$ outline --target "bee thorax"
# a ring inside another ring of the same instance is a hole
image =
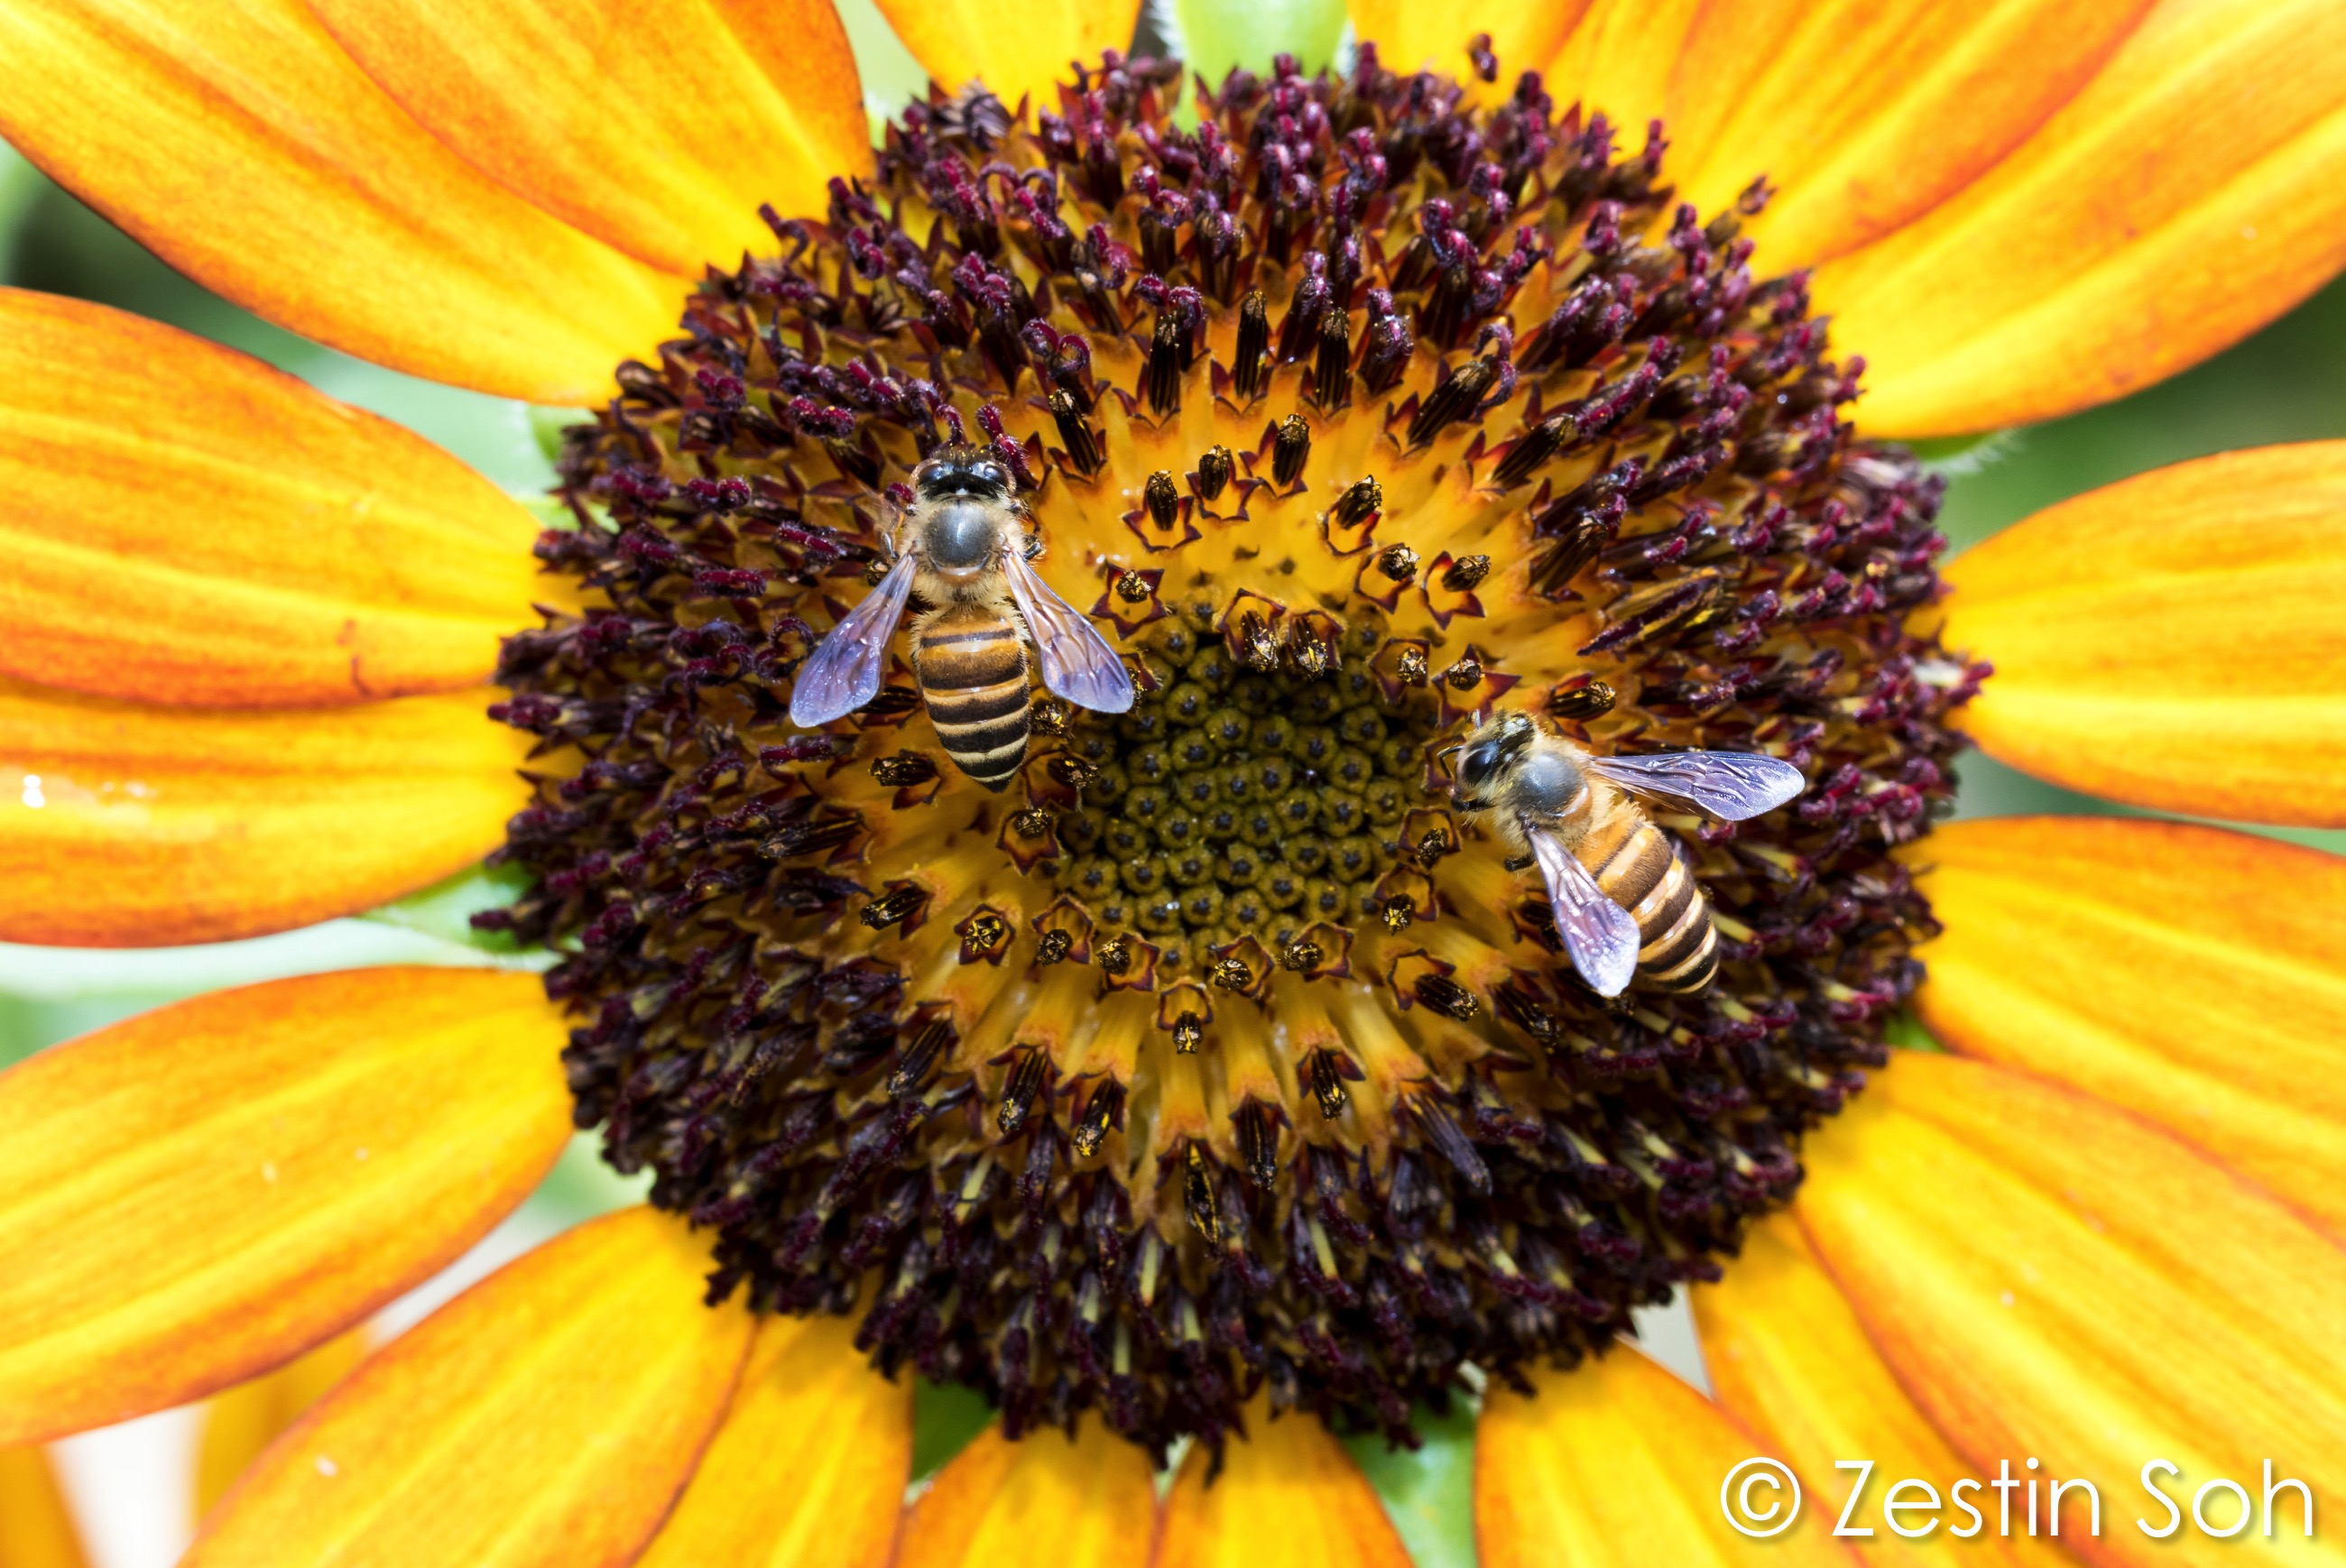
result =
[[[956,499],[925,506],[921,514],[920,545],[925,563],[940,571],[975,571],[990,565],[997,549],[1006,543],[1003,505],[972,499]]]
[[[1535,748],[1515,761],[1516,777],[1510,792],[1521,809],[1543,816],[1558,816],[1573,809],[1587,788],[1582,773],[1569,758],[1553,748]]]

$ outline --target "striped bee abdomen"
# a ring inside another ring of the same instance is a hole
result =
[[[1584,840],[1578,855],[1606,895],[1631,913],[1640,933],[1639,977],[1658,989],[1678,993],[1695,993],[1708,983],[1717,969],[1717,940],[1707,901],[1663,831],[1643,817],[1625,812]]]
[[[920,627],[914,639],[914,667],[932,722],[945,750],[965,775],[987,789],[999,791],[1014,778],[1025,755],[1030,729],[1029,687],[1025,644],[1017,625],[999,611],[980,604],[953,604]]]

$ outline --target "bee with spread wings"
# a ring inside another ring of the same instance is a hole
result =
[[[1631,793],[1678,799],[1722,820],[1745,820],[1795,799],[1806,786],[1800,771],[1780,759],[1748,753],[1687,751],[1633,757],[1601,757],[1550,731],[1526,714],[1496,715],[1470,736],[1461,749],[1453,798],[1463,810],[1494,810],[1499,833],[1515,853],[1513,868],[1535,863],[1545,882],[1556,928],[1578,973],[1600,996],[1617,996],[1639,976],[1660,990],[1688,994],[1708,985],[1717,970],[1717,939],[1708,903],[1667,835],[1647,818]]]
[[[984,448],[951,444],[924,460],[913,473],[913,497],[894,529],[895,563],[872,593],[832,628],[798,672],[790,705],[791,720],[804,728],[824,725],[869,703],[880,689],[888,642],[915,590],[928,606],[913,626],[913,671],[940,743],[965,775],[990,790],[1005,789],[1024,759],[1031,728],[1026,643],[1032,639],[1046,688],[1073,704],[1100,712],[1127,712],[1136,694],[1129,672],[1100,631],[1047,585],[1030,563],[1041,552],[1005,464]]]

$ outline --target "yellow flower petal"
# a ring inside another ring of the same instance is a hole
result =
[[[1921,952],[1930,973],[1917,1002],[1925,1023],[1952,1049],[2060,1080],[2149,1117],[2211,1152],[2346,1237],[2346,859],[2245,835],[2169,822],[2052,817],[1961,822],[1935,833],[1915,858],[1927,868],[1921,882],[1946,932]]]
[[[0,289],[0,547],[10,565],[0,576],[0,673],[80,692],[176,704],[291,707],[476,687],[493,673],[499,637],[535,619],[529,606],[560,586],[540,579],[529,550],[537,526],[526,512],[457,461],[397,425],[331,400],[252,359],[119,311],[22,290]]]
[[[762,1319],[734,1400],[675,1511],[639,1562],[639,1568],[866,1568],[889,1562],[909,1475],[913,1436],[911,1378],[891,1383],[871,1369],[852,1343],[855,1323],[848,1318]]]
[[[565,225],[475,172],[404,113],[339,48],[301,0],[174,5],[130,5],[122,0],[0,0],[0,67],[12,87],[0,102],[0,134],[52,176],[196,280],[287,327],[383,365],[494,392],[567,406],[599,402],[620,359],[646,354],[674,329],[685,287]]]
[[[2119,396],[2201,360],[2289,310],[2346,262],[2346,190],[2333,176],[2346,145],[2346,10],[2327,0],[2162,0],[2089,84],[1994,168],[1929,213],[1819,270],[1813,289],[1817,310],[1834,318],[1834,342],[1871,365],[1858,418],[1870,433],[1892,436],[1957,433],[2044,419]]]
[[[1769,1451],[1702,1395],[1634,1349],[1619,1348],[1574,1370],[1531,1370],[1536,1398],[1494,1388],[1477,1431],[1474,1489],[1477,1540],[1483,1568],[1607,1568],[1613,1564],[1827,1563],[1845,1566],[1852,1561],[1811,1518],[1763,1543],[1736,1534],[1721,1512],[1720,1486],[1735,1465]],[[1790,1502],[1760,1488],[1751,1492],[1755,1507]]]
[[[1708,9],[1701,0],[1594,0],[1544,71],[1545,87],[1559,106],[1580,102],[1586,113],[1603,113],[1617,128],[1617,143],[1627,150],[1643,146],[1649,121],[1666,115],[1670,106],[1670,83],[1685,54],[1688,40]],[[1502,80],[1513,79],[1514,66],[1502,58]]]
[[[1782,1458],[1803,1478],[1811,1534],[1819,1519],[1836,1517],[1859,1478],[1835,1468],[1844,1459],[1874,1461],[1851,1525],[1872,1529],[1862,1548],[1869,1564],[1945,1563],[1951,1543],[1943,1530],[1912,1542],[1882,1525],[1880,1506],[1892,1483],[1908,1476],[1926,1480],[1944,1500],[1949,1484],[1971,1470],[1908,1397],[1865,1334],[1848,1301],[1816,1260],[1795,1222],[1781,1215],[1750,1230],[1721,1283],[1694,1290],[1692,1299],[1708,1371],[1719,1403],[1760,1436],[1760,1452]],[[2069,1561],[2042,1540],[2005,1539],[1989,1532],[1961,1546],[1977,1563],[2055,1563]],[[1919,1528],[1925,1515],[1911,1511],[1899,1518],[1906,1528]],[[1943,1518],[1960,1527],[1965,1517],[1948,1504]],[[1772,1500],[1763,1491],[1753,1495],[1760,1508]]]
[[[605,1217],[547,1244],[478,1285],[372,1359],[273,1446],[207,1523],[182,1568],[270,1568],[331,1562],[338,1568],[621,1568],[634,1560],[682,1490],[727,1405],[750,1340],[751,1318],[738,1301],[712,1310],[700,1299],[709,1256],[677,1222],[643,1207]]]
[[[312,0],[318,17],[372,78],[435,136],[489,178],[588,234],[668,272],[693,278],[708,264],[734,265],[745,249],[770,252],[778,242],[757,213],[762,201],[787,216],[820,215],[827,209],[826,177],[868,174],[872,158],[862,91],[845,30],[827,0]]]
[[[184,1402],[269,1369],[346,1329],[454,1259],[525,1197],[566,1143],[571,1106],[557,1056],[566,1032],[532,975],[393,968],[300,978],[220,993],[157,1010],[29,1059],[0,1078],[0,1444],[65,1434]]]
[[[268,1445],[362,1362],[370,1347],[370,1332],[362,1327],[345,1333],[275,1370],[227,1390],[205,1404],[197,1459],[195,1505],[198,1516],[208,1513]]]
[[[1379,1499],[1351,1458],[1315,1416],[1296,1411],[1273,1419],[1260,1396],[1247,1410],[1247,1435],[1227,1442],[1220,1474],[1209,1481],[1209,1456],[1202,1448],[1193,1449],[1169,1494],[1154,1568],[1409,1568],[1410,1559]]]
[[[1057,113],[1056,82],[1070,75],[1072,62],[1096,71],[1104,49],[1127,49],[1137,20],[1140,0],[1033,0],[1018,6],[1014,18],[1005,15],[995,0],[878,0],[879,8],[906,47],[934,81],[951,91],[976,78],[1015,109],[1022,97],[1032,96],[1036,108]]]
[[[1884,235],[1929,210],[1984,174],[2080,91],[2150,9],[2150,0],[2010,0],[1995,5],[1951,6],[1924,0],[1748,0],[1704,9],[1675,63],[1664,114],[1673,145],[1668,168],[1681,197],[1708,215],[1725,209],[1761,173],[1778,191],[1764,215],[1746,229],[1759,243],[1754,266],[1770,275],[1815,264]],[[1850,351],[1871,352],[1864,340],[1845,337]]]
[[[2187,1511],[2195,1488],[2223,1476],[2261,1493],[2265,1460],[2329,1499],[2346,1486],[2346,1354],[2336,1328],[2346,1317],[2346,1253],[2270,1195],[2136,1117],[2075,1092],[1994,1066],[1933,1054],[1903,1054],[1849,1109],[1808,1141],[1797,1212],[1818,1255],[1839,1281],[1883,1359],[1977,1477],[2009,1461],[2014,1477],[2087,1478],[2098,1487],[2106,1517],[2096,1553],[2112,1563],[2234,1562],[2224,1545],[2195,1536]],[[2141,1534],[2132,1520],[2168,1521],[2137,1483],[2149,1459],[2170,1461],[2180,1476],[2153,1476],[2187,1510],[2181,1535],[2162,1543]],[[2087,1499],[2073,1492],[2065,1506],[2065,1536],[2083,1530]],[[2300,1546],[2296,1513],[2284,1492],[2276,1528]],[[2226,1523],[2231,1504],[2218,1496],[2208,1516]]]
[[[1053,1568],[1105,1568],[1144,1561],[1156,1522],[1157,1503],[1150,1465],[1142,1451],[1086,1417],[1073,1441],[1055,1429],[1032,1432],[1014,1443],[994,1424],[944,1467],[905,1521],[894,1568],[987,1568],[1046,1551]]]
[[[0,681],[0,940],[88,946],[151,946],[227,939],[288,928],[375,906],[461,871],[503,841],[505,822],[528,801],[528,789],[516,775],[528,739],[483,716],[496,693],[485,689],[329,708],[251,711],[149,708]]]
[[[1993,661],[1996,673],[1959,719],[1983,748],[2004,761],[2076,789],[2155,808],[2244,820],[2314,825],[2346,825],[2346,443],[2318,443],[2229,453],[2170,467],[2102,488],[2041,513],[1961,556],[1950,565],[1946,645]]]
[[[1508,5],[1467,20],[1453,10],[1407,0],[1349,0],[1346,8],[1358,38],[1375,44],[1382,66],[1404,74],[1423,69],[1454,77],[1486,100],[1511,93],[1524,70],[1541,70],[1557,54],[1591,5],[1591,0],[1556,0],[1550,4]],[[1478,32],[1487,32],[1501,68],[1497,81],[1486,86],[1474,79],[1466,50],[1470,39]]]
[[[37,1446],[0,1449],[0,1568],[85,1568],[87,1560],[46,1453]]]

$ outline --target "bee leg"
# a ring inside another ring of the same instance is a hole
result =
[[[1514,858],[1503,862],[1503,869],[1512,873],[1530,869],[1535,862],[1535,857],[1528,853],[1522,856]]]

